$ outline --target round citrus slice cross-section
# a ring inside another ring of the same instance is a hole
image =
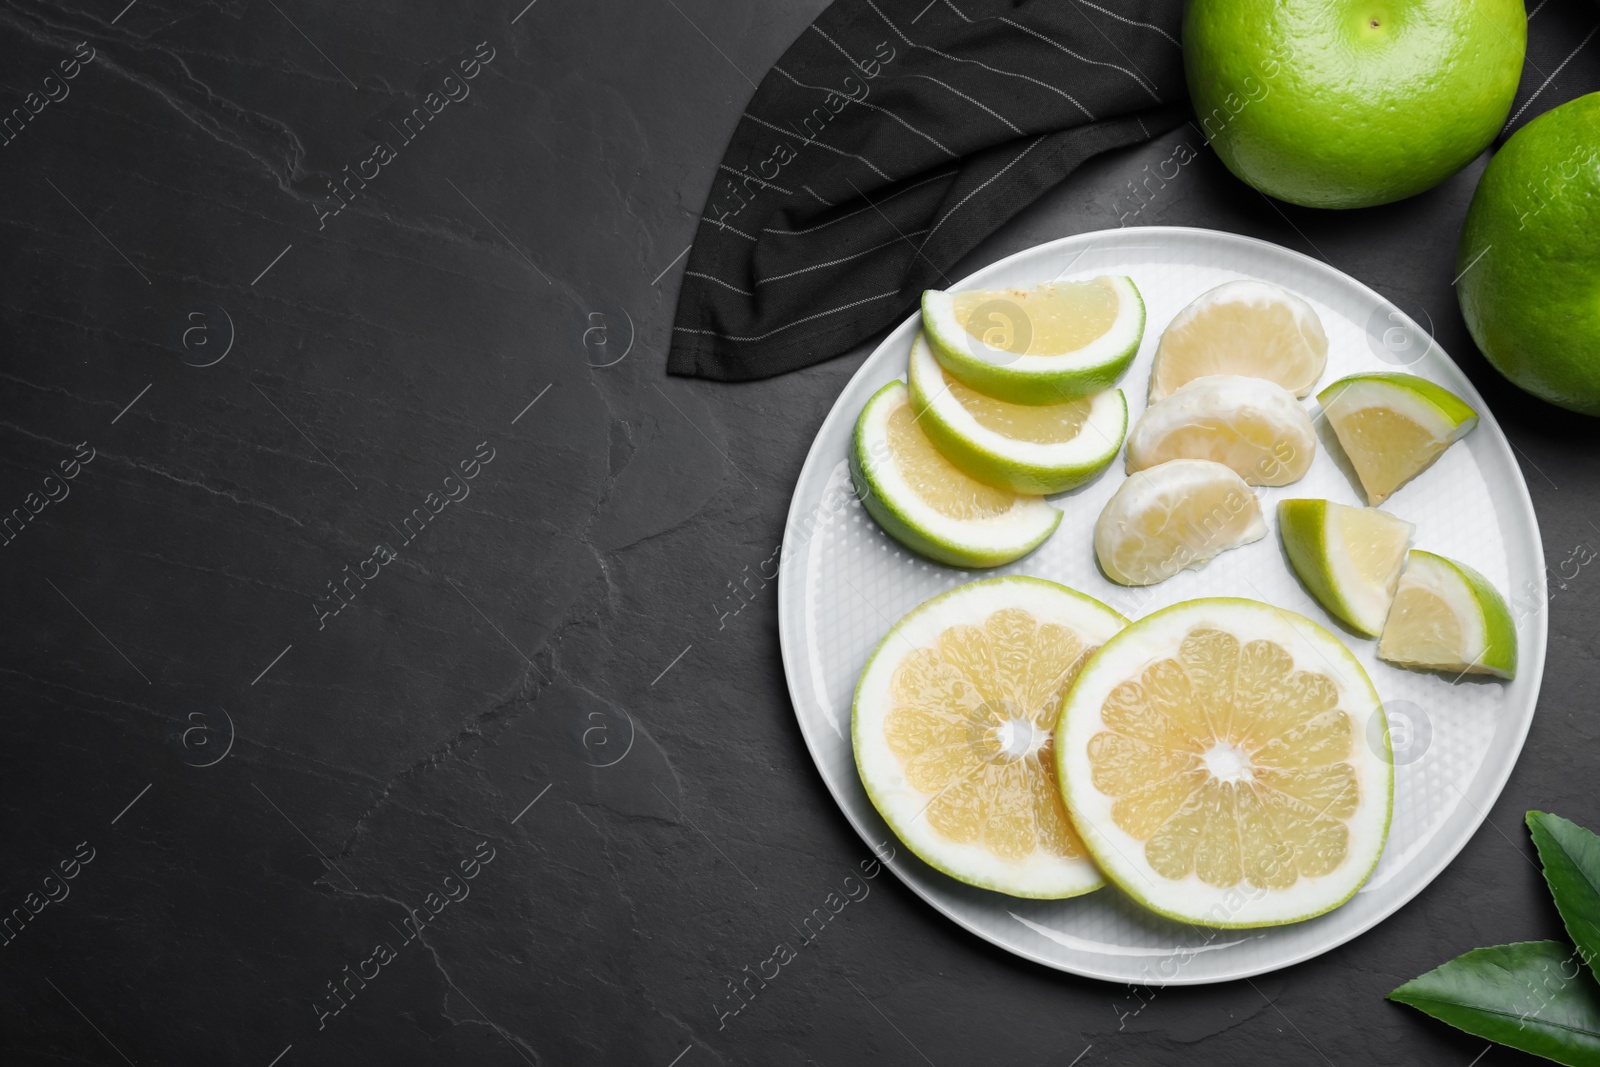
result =
[[[1360,663],[1332,634],[1307,618],[1254,600],[1216,598],[1181,602],[1131,624],[1108,642],[1082,672],[1069,694],[1055,737],[1058,774],[1075,825],[1098,866],[1125,892],[1161,915],[1201,925],[1234,928],[1280,925],[1321,915],[1348,900],[1372,872],[1384,847],[1392,808],[1392,762],[1382,705]]]
[[[1092,395],[1112,387],[1135,356],[1143,334],[1145,313],[1142,297],[1129,277],[1103,276],[1084,281],[1051,282],[1028,289],[952,291],[927,290],[922,299],[923,327],[936,358],[950,373],[980,393],[1017,404],[1055,404],[1066,398]]]
[[[929,558],[957,567],[995,567],[1022,557],[1042,543],[1058,525],[1062,514],[1038,496],[1025,496],[975,480],[953,465],[923,432],[904,383],[896,379],[871,397],[858,417],[849,458],[851,474],[862,505],[880,526],[900,543]]]
[[[1275,285],[1252,280],[1238,280],[1222,284],[1198,297],[1174,317],[1160,338],[1149,382],[1149,402],[1154,403],[1196,378],[1221,374],[1259,377],[1273,381],[1298,397],[1308,395],[1325,368],[1329,340],[1315,311],[1305,300]]]
[[[877,647],[858,681],[853,708],[853,743],[857,767],[870,800],[900,839],[922,860],[959,881],[1019,897],[1066,898],[1099,888],[1104,882],[1069,820],[1058,785],[1053,748],[1056,727],[1066,693],[1087,658],[1127,622],[1100,602],[1059,584],[1031,577],[1011,576],[971,582],[924,603],[897,622]]]
[[[923,334],[913,343],[908,374],[914,409],[919,413],[919,425],[945,456],[965,472],[982,481],[1021,493],[1050,494],[1072,489],[1092,479],[1108,465],[1122,445],[1127,425],[1127,404],[1120,389],[1109,389],[1088,397],[1073,397],[1054,404],[1020,405],[984,395],[947,373],[934,356]]]

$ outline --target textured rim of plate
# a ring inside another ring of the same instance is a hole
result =
[[[1201,985],[1246,978],[1277,971],[1323,954],[1368,931],[1397,912],[1434,881],[1474,837],[1503,790],[1523,748],[1535,712],[1545,666],[1548,638],[1547,590],[1544,559],[1537,519],[1523,475],[1503,431],[1479,391],[1431,335],[1374,289],[1324,262],[1268,241],[1205,228],[1154,226],[1131,228],[1141,239],[1177,238],[1231,244],[1267,257],[1284,256],[1402,316],[1404,324],[1432,342],[1424,359],[1436,358],[1457,393],[1480,414],[1479,432],[1487,431],[1505,466],[1515,474],[1507,488],[1531,530],[1533,572],[1538,576],[1540,609],[1528,644],[1519,650],[1519,675],[1529,678],[1529,704],[1496,772],[1484,804],[1474,804],[1464,792],[1461,796],[1473,810],[1457,838],[1440,845],[1438,858],[1413,885],[1364,923],[1330,935],[1317,945],[1278,961],[1223,973],[1175,977],[1166,981],[1140,978],[1141,985]],[[808,717],[800,711],[802,690],[797,679],[803,635],[792,632],[789,620],[797,593],[794,567],[780,568],[778,598],[780,647],[786,680],[799,727],[815,767],[842,814],[870,849],[876,845],[872,829],[858,818],[827,771]],[[800,490],[815,481],[821,486],[843,456],[822,456],[817,444],[842,421],[853,425],[857,413],[843,408],[840,401],[863,379],[874,375],[886,349],[908,348],[920,317],[920,308],[889,332],[842,389],[808,449],[785,520],[784,537],[804,514]],[[1052,958],[1000,939],[968,921],[942,894],[928,890],[900,872],[897,863],[885,863],[906,887],[960,927],[1010,953],[1057,970],[1107,981],[1128,982],[1127,976],[1072,959]],[[1014,261],[1130,234],[1130,228],[1080,233],[1017,251],[958,280],[950,289],[978,288]],[[1004,907],[1004,898],[997,895],[997,907]],[[1085,960],[1098,954],[1080,951]]]

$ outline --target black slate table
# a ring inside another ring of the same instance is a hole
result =
[[[1010,957],[949,924],[889,876],[877,878],[735,1015],[729,994],[868,854],[830,800],[804,749],[782,680],[772,574],[791,488],[814,431],[865,352],[776,380],[733,386],[665,378],[662,368],[682,262],[724,141],[758,77],[822,5],[688,0],[385,5],[97,0],[60,7],[22,1],[4,6],[0,390],[3,627],[0,631],[0,1060],[8,1064],[939,1064],[1510,1064],[1520,1059],[1380,999],[1398,983],[1476,944],[1561,935],[1519,819],[1532,806],[1600,826],[1594,693],[1600,584],[1589,567],[1551,580],[1550,653],[1539,712],[1516,773],[1474,841],[1424,894],[1374,931],[1309,963],[1252,981],[1152,992],[1073,978]],[[1095,164],[988,241],[958,272],[1067,233],[1157,223],[1207,226],[1261,237],[1322,258],[1378,289],[1431,329],[1486,394],[1520,454],[1552,566],[1600,542],[1595,424],[1525,399],[1486,366],[1466,335],[1452,291],[1456,231],[1483,162],[1407,203],[1345,215],[1281,208],[1238,184],[1186,129]]]

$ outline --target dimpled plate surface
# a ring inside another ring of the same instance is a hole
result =
[[[779,599],[781,645],[793,706],[819,772],[848,819],[870,845],[895,839],[865,795],[854,766],[850,736],[851,699],[858,675],[889,626],[917,605],[964,582],[994,574],[1021,573],[1052,579],[1096,597],[1132,619],[1180,600],[1225,594],[1262,600],[1302,613],[1341,637],[1367,669],[1388,710],[1395,746],[1394,814],[1385,852],[1371,878],[1351,901],[1322,918],[1260,930],[1213,931],[1162,920],[1111,888],[1068,901],[1026,901],[964,886],[922,864],[901,847],[888,864],[916,893],[956,923],[1017,955],[1075,974],[1134,984],[1199,984],[1262,974],[1315,956],[1372,928],[1420,892],[1470,839],[1507,780],[1531,723],[1547,650],[1544,563],[1536,521],[1520,468],[1483,398],[1428,334],[1376,292],[1326,264],[1267,242],[1201,229],[1150,227],[1081,234],[1028,249],[977,271],[954,288],[1000,288],[1123,273],[1133,278],[1147,305],[1147,326],[1138,357],[1122,381],[1133,425],[1146,406],[1146,383],[1156,342],[1173,315],[1202,292],[1231,279],[1255,278],[1286,287],[1312,303],[1330,336],[1328,366],[1317,388],[1357,371],[1406,370],[1447,386],[1480,412],[1481,425],[1430,469],[1392,496],[1383,508],[1416,524],[1415,545],[1470,563],[1506,593],[1518,622],[1520,665],[1514,682],[1459,680],[1393,668],[1375,659],[1375,642],[1341,630],[1293,577],[1276,534],[1276,500],[1286,497],[1322,497],[1353,505],[1364,504],[1324,419],[1317,418],[1318,453],[1306,478],[1288,487],[1257,489],[1271,530],[1266,538],[1154,587],[1129,590],[1103,578],[1092,555],[1092,528],[1102,506],[1124,479],[1121,454],[1095,482],[1054,499],[1065,515],[1057,532],[1032,556],[990,572],[963,572],[926,561],[900,547],[874,524],[851,492],[845,458],[856,415],[874,390],[902,375],[919,321],[915,315],[893,331],[846,386],[815,439],[797,484],[786,527]]]

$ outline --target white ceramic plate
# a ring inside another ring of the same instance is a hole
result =
[[[1506,592],[1519,621],[1520,669],[1514,682],[1460,681],[1393,668],[1374,659],[1375,643],[1340,631],[1291,574],[1274,531],[1266,538],[1154,587],[1132,590],[1108,582],[1095,567],[1090,533],[1103,504],[1124,478],[1120,456],[1097,481],[1056,499],[1065,514],[1057,532],[1032,556],[992,572],[963,572],[925,561],[901,547],[878,528],[853,497],[845,457],[855,417],[872,392],[903,373],[920,317],[909,318],[890,334],[847,385],[819,432],[800,475],[788,517],[779,598],[781,647],[795,712],[817,768],[845,814],[869,845],[896,841],[860,785],[852,757],[850,722],[853,687],[871,651],[893,622],[930,597],[986,574],[1021,573],[1048,578],[1089,593],[1132,618],[1181,600],[1221,594],[1265,600],[1326,622],[1364,664],[1387,706],[1396,748],[1394,815],[1386,850],[1372,877],[1351,902],[1325,916],[1290,926],[1251,931],[1202,931],[1153,916],[1112,888],[1067,901],[1025,901],[969,887],[932,870],[899,847],[889,866],[918,894],[959,925],[1021,956],[1073,973],[1134,984],[1198,984],[1262,974],[1317,955],[1373,927],[1420,892],[1467,843],[1505,784],[1531,723],[1547,650],[1544,563],[1536,520],[1519,466],[1484,400],[1426,333],[1379,294],[1324,263],[1260,240],[1200,229],[1148,227],[1076,235],[1017,253],[964,279],[954,288],[999,288],[1114,274],[1131,275],[1145,299],[1149,319],[1139,355],[1122,382],[1133,421],[1144,410],[1151,356],[1166,322],[1195,296],[1226,280],[1255,277],[1289,288],[1312,303],[1331,338],[1328,367],[1319,387],[1351,372],[1402,369],[1433,379],[1461,396],[1482,415],[1478,428],[1384,506],[1417,525],[1416,545],[1468,562]],[[1363,504],[1321,419],[1319,453],[1306,478],[1291,486],[1259,490],[1270,523],[1279,497],[1318,497]]]

